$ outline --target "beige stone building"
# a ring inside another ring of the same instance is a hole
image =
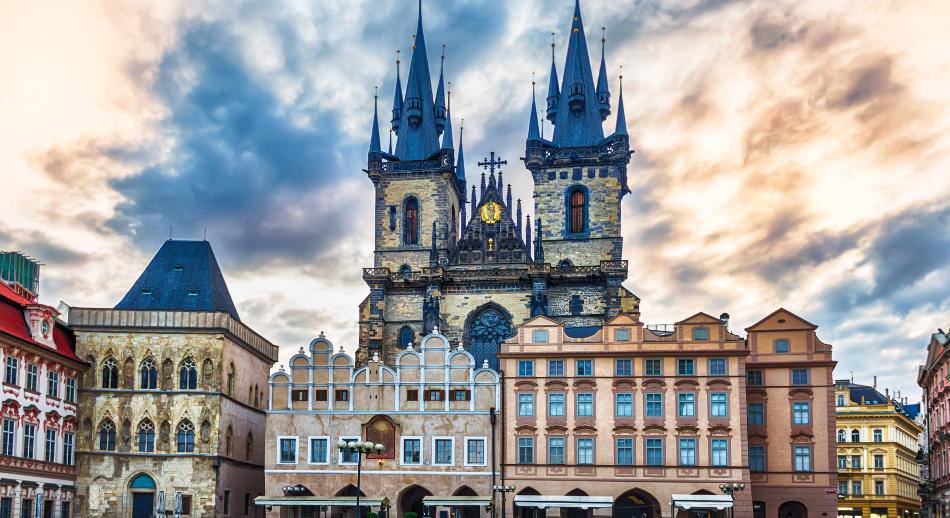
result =
[[[472,355],[459,347],[451,347],[447,338],[436,331],[397,355],[391,367],[376,358],[356,369],[353,357],[334,346],[322,335],[290,359],[289,371],[282,368],[271,376],[266,445],[266,495],[256,501],[269,509],[268,517],[314,518],[324,505],[332,504],[328,510],[332,516],[354,513],[354,502],[342,502],[339,498],[356,496],[357,456],[339,452],[337,441],[371,441],[385,446],[384,453],[364,459],[361,469],[361,492],[375,512],[384,500],[389,503],[388,512],[400,518],[410,510],[422,518],[424,497],[481,496],[491,495],[492,429],[489,410],[500,405],[499,375],[485,365],[476,365]],[[465,516],[472,517],[486,512],[483,505],[465,508]]]
[[[253,501],[263,486],[265,403],[267,376],[277,354],[277,347],[240,322],[210,246],[206,241],[167,241],[116,308],[70,308],[69,321],[76,333],[78,355],[92,365],[80,388],[81,432],[78,448],[77,506],[81,516],[145,518],[180,511],[183,516],[256,516]]]
[[[504,374],[505,484],[516,485],[515,507],[522,516],[539,512],[530,504],[538,499],[568,497],[560,509],[569,516],[584,515],[586,510],[571,507],[574,501],[587,503],[594,515],[655,518],[671,515],[671,502],[676,494],[721,495],[719,484],[750,481],[746,453],[744,374],[747,351],[744,339],[728,331],[724,321],[701,312],[662,331],[645,328],[636,314],[620,314],[601,327],[585,329],[569,328],[540,316],[519,327],[516,336],[504,344],[500,357]],[[751,496],[747,490],[736,494],[735,516],[752,516]],[[724,513],[724,509],[693,509],[702,516]]]

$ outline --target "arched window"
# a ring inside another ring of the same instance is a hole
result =
[[[114,357],[108,357],[102,362],[101,377],[101,388],[114,389],[118,388],[119,378],[119,374],[117,362]]]
[[[155,436],[155,428],[152,422],[146,419],[139,424],[137,430],[137,444],[139,452],[148,453],[154,452]]]
[[[692,336],[693,340],[709,340],[709,329],[705,327],[695,327],[692,332]]]
[[[475,357],[475,365],[480,367],[484,360],[488,360],[490,366],[495,369],[499,368],[497,355],[500,343],[509,338],[514,334],[511,318],[497,306],[488,306],[474,313],[469,319],[469,341],[469,352]]]
[[[233,428],[229,425],[226,431],[225,444],[225,455],[229,457],[232,455],[233,439]]]
[[[557,268],[562,269],[569,269],[573,267],[573,266],[572,262],[568,259],[562,259],[558,264]]]
[[[156,389],[158,382],[158,369],[153,358],[147,358],[141,363],[140,370],[140,389]]]
[[[409,245],[414,245],[419,243],[419,210],[417,198],[411,197],[404,202],[404,219],[403,223],[404,235],[404,244]]]
[[[115,451],[116,447],[116,428],[114,423],[110,420],[106,419],[100,424],[98,432],[99,450],[104,451]]]
[[[226,395],[233,397],[234,387],[234,380],[235,372],[233,363],[230,363],[229,365],[226,383]]]
[[[176,431],[177,441],[177,451],[189,453],[194,452],[195,438],[195,429],[192,423],[188,420],[184,420],[179,423]]]
[[[860,434],[859,430],[855,429],[853,429],[851,433],[851,442],[860,442]]]
[[[156,489],[156,485],[153,479],[145,474],[139,474],[132,480],[129,487],[132,489]]]
[[[583,233],[586,229],[586,195],[583,189],[576,188],[570,191],[569,200],[569,233]]]
[[[179,370],[180,377],[179,382],[179,388],[182,390],[193,390],[197,389],[197,384],[198,372],[196,363],[192,359],[188,358],[181,363]]]
[[[398,340],[399,347],[404,349],[408,347],[408,345],[412,343],[414,338],[414,333],[412,329],[408,325],[401,327],[399,334],[399,342]]]
[[[845,430],[841,429],[837,431],[837,442],[841,443],[846,442],[847,439]]]
[[[399,269],[399,273],[402,277],[406,279],[410,278],[412,274],[412,270],[411,266],[407,264],[403,264]]]
[[[245,460],[250,461],[253,454],[253,435],[249,432],[246,437],[245,452]]]

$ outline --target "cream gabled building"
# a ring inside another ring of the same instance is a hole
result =
[[[337,450],[338,441],[371,441],[385,446],[384,452],[362,461],[362,504],[378,510],[384,500],[389,503],[389,515],[401,517],[410,510],[423,517],[422,499],[427,496],[491,496],[492,426],[490,412],[500,404],[499,374],[485,365],[476,365],[471,353],[451,344],[437,329],[395,356],[393,366],[385,365],[376,357],[356,368],[353,357],[332,345],[322,334],[291,358],[289,371],[282,368],[271,375],[266,442],[266,493],[256,503],[268,507],[270,517],[314,517],[322,505],[331,504],[330,514],[353,513],[354,503],[332,505],[335,498],[356,496],[357,475],[356,457]],[[467,517],[488,513],[482,505],[467,508]],[[500,440],[503,429],[499,418],[496,433]]]
[[[856,384],[848,380],[837,380],[835,386],[836,407],[838,488],[839,500],[838,513],[840,517],[889,518],[911,518],[920,516],[921,502],[918,492],[920,481],[920,470],[917,460],[919,434],[924,430],[921,425],[902,403],[891,398],[889,394],[881,394],[875,387]]]

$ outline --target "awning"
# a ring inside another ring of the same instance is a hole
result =
[[[305,496],[260,496],[255,498],[255,504],[265,506],[306,506],[311,507],[318,506],[341,507],[356,507],[356,497],[351,496],[337,497]],[[382,505],[382,499],[376,498],[368,498],[360,497],[360,507],[377,507]]]
[[[491,502],[491,498],[486,496],[425,496],[422,503],[426,506],[444,506],[448,507],[455,506],[488,506]]]
[[[576,508],[583,509],[606,508],[611,508],[614,502],[612,497],[608,496],[561,496],[539,495],[516,495],[514,501],[514,506],[525,507],[533,507],[543,509],[551,507],[558,508]]]
[[[697,509],[704,510],[721,510],[733,507],[733,499],[731,495],[713,495],[693,494],[689,495],[685,494],[672,494],[672,504],[674,507],[686,510]]]

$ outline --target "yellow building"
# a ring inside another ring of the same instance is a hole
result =
[[[855,384],[849,380],[838,380],[836,386],[838,493],[839,497],[838,515],[871,518],[893,517],[910,518],[920,516],[921,502],[916,490],[920,481],[919,468],[915,460],[918,448],[918,438],[922,428],[913,415],[920,408],[916,405],[905,405],[879,392],[873,387]]]

